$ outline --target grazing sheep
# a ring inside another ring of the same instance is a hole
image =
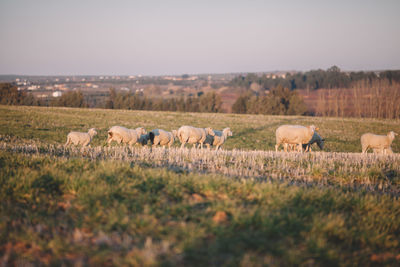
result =
[[[278,151],[280,144],[283,144],[285,153],[286,152],[289,144],[298,144],[298,152],[302,152],[302,144],[308,144],[312,138],[314,134],[315,130],[319,130],[313,125],[307,127],[299,125],[281,125],[276,131],[276,143],[275,150]]]
[[[169,149],[171,146],[174,142],[177,135],[177,131],[175,130],[174,130],[171,132],[166,131],[161,129],[155,129],[149,132],[149,138],[151,142],[152,146],[160,145],[164,147],[165,147],[167,144]]]
[[[214,136],[207,134],[206,139],[204,142],[204,145],[205,143],[208,149],[209,149],[211,145],[216,146],[216,150],[217,150],[223,145],[226,140],[228,136],[232,136],[232,132],[229,127],[222,130],[223,131],[213,130],[213,131],[215,135]]]
[[[130,145],[132,145],[138,142],[141,136],[146,134],[146,132],[144,128],[143,127],[139,127],[135,129],[128,129],[124,127],[120,126],[112,126],[108,132],[107,144],[108,143],[109,145],[112,141],[116,141],[119,144],[123,142],[123,143],[127,143]]]
[[[65,144],[65,146],[72,144],[77,145],[88,146],[95,135],[97,135],[95,128],[91,128],[87,133],[81,132],[70,132],[67,136],[67,141]]]
[[[206,139],[207,134],[214,136],[214,132],[211,127],[205,128],[198,128],[190,126],[183,126],[178,129],[177,137],[179,138],[179,139],[181,143],[181,148],[183,148],[184,147],[186,143],[193,144],[193,147],[196,147],[196,144],[199,144],[199,147],[202,148],[203,144]]]
[[[361,139],[362,153],[366,153],[369,148],[373,149],[374,153],[379,151],[380,152],[384,153],[384,154],[392,152],[391,148],[391,144],[395,138],[398,134],[392,131],[391,131],[386,135],[378,135],[370,133],[362,134]]]

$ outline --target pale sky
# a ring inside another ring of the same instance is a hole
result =
[[[281,70],[293,70],[304,71],[321,68],[326,69],[336,64],[343,70],[369,70],[400,69],[400,0],[338,0],[334,1],[318,0],[209,1],[171,0],[158,1],[84,0],[0,0],[0,74],[42,75],[160,75],[244,72],[257,72]]]

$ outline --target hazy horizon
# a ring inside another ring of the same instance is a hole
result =
[[[93,75],[133,75],[156,76],[163,75],[240,73],[284,71],[305,71],[328,68],[335,65],[345,71],[371,71],[400,69],[400,1],[395,0],[379,1],[368,0],[334,1],[336,2],[310,0],[301,2],[297,1],[205,1],[192,3],[188,1],[71,1],[59,2],[47,0],[36,1],[18,0],[2,0],[0,4],[0,32],[2,39],[0,46],[0,75],[52,76]]]

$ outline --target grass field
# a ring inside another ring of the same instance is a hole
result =
[[[261,266],[314,265],[318,266],[357,265],[368,266],[400,264],[400,155],[360,155],[359,137],[363,132],[385,133],[391,130],[400,132],[400,121],[385,120],[219,114],[208,114],[107,110],[0,106],[0,264],[67,265],[196,266]],[[113,124],[133,128],[142,126],[149,130],[156,128],[169,130],[188,125],[221,129],[229,126],[235,135],[224,145],[225,151],[214,151],[174,148],[169,150],[144,148],[104,147],[106,132]],[[273,152],[275,128],[283,123],[300,124],[314,124],[320,128],[319,133],[326,138],[326,152],[294,153]],[[62,147],[70,130],[86,131],[95,126],[99,133],[93,141],[91,148]],[[400,151],[399,137],[391,146],[396,154]]]

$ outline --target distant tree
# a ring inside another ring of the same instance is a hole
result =
[[[276,115],[303,115],[307,113],[307,109],[301,97],[296,92],[282,86],[278,85],[276,88],[271,89],[267,95],[259,96],[253,96],[248,93],[241,95],[235,102],[232,107],[232,111],[235,113],[267,114]]]
[[[200,112],[219,112],[221,111],[222,101],[220,95],[215,93],[216,92],[209,92],[200,97]]]
[[[114,108],[114,104],[116,97],[116,90],[114,88],[110,88],[109,91],[109,97],[107,101],[106,99],[105,108],[109,109],[113,109]]]
[[[0,83],[0,104],[7,105],[24,105],[24,101],[27,95],[25,91],[19,91],[17,87],[9,83]]]
[[[56,99],[54,99],[51,103],[51,105],[55,106],[72,107],[86,107],[88,106],[85,100],[84,96],[81,91],[77,90],[79,91],[70,91],[65,93],[60,97]]]
[[[232,106],[232,111],[233,113],[244,114],[248,113],[248,106],[251,95],[251,93],[247,93],[239,96]]]

